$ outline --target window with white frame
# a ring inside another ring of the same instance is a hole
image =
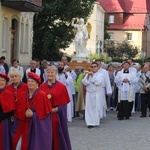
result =
[[[109,40],[114,40],[114,33],[108,33],[109,35]]]
[[[114,23],[114,15],[110,15],[109,18],[109,23]]]
[[[127,40],[132,40],[132,33],[127,33]]]
[[[2,51],[7,51],[8,35],[9,35],[8,21],[8,18],[4,17],[3,21],[3,25],[2,29],[3,27],[2,32]]]
[[[22,19],[21,26],[21,40],[20,44],[21,42],[20,47],[20,53],[23,53],[24,51],[24,24]]]
[[[29,38],[30,40],[29,35],[29,28],[28,19],[25,25],[25,48],[24,46],[25,50],[25,53],[28,53],[29,49]]]

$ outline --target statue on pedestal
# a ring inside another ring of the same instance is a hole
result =
[[[75,39],[74,40],[76,53],[76,57],[88,57],[88,52],[86,48],[88,38],[90,37],[91,28],[91,24],[89,22],[87,25],[84,23],[84,19],[82,18],[78,19],[80,18],[75,19],[77,18],[73,18],[72,21],[71,25],[75,28],[74,29]],[[75,21],[75,20],[77,20],[76,24]]]

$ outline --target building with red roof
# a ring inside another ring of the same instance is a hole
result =
[[[108,32],[110,36],[110,40],[115,40],[113,41],[121,42],[127,40],[136,46],[138,46],[140,50],[141,54],[146,55],[146,57],[150,57],[150,0],[97,0],[103,8],[104,8],[106,12],[105,17],[107,21],[109,24]]]

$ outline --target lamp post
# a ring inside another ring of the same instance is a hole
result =
[[[145,63],[146,52],[144,51],[142,51],[142,54],[143,58],[144,58],[142,63]]]

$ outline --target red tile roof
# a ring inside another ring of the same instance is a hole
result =
[[[150,7],[150,1],[149,0],[118,0],[123,8],[122,3],[122,1],[124,1],[124,11],[126,12],[139,13],[143,13],[150,12],[150,9],[147,7]]]
[[[110,24],[110,29],[144,29],[146,14],[146,13],[150,13],[150,0],[97,0],[100,4],[106,11],[106,12],[111,13],[115,13],[120,12],[124,13],[124,21],[122,25],[114,24]]]
[[[119,0],[97,0],[103,8],[106,8],[104,9],[108,12],[123,12],[123,9],[121,7],[119,2],[117,1]]]
[[[145,25],[144,27],[145,22],[146,14],[129,14],[127,17],[125,22],[121,25],[110,24],[110,27],[108,28],[113,29],[144,29]]]
[[[122,12],[143,13],[149,12],[150,14],[150,0],[97,0],[100,4],[103,8],[104,7],[107,12]]]

